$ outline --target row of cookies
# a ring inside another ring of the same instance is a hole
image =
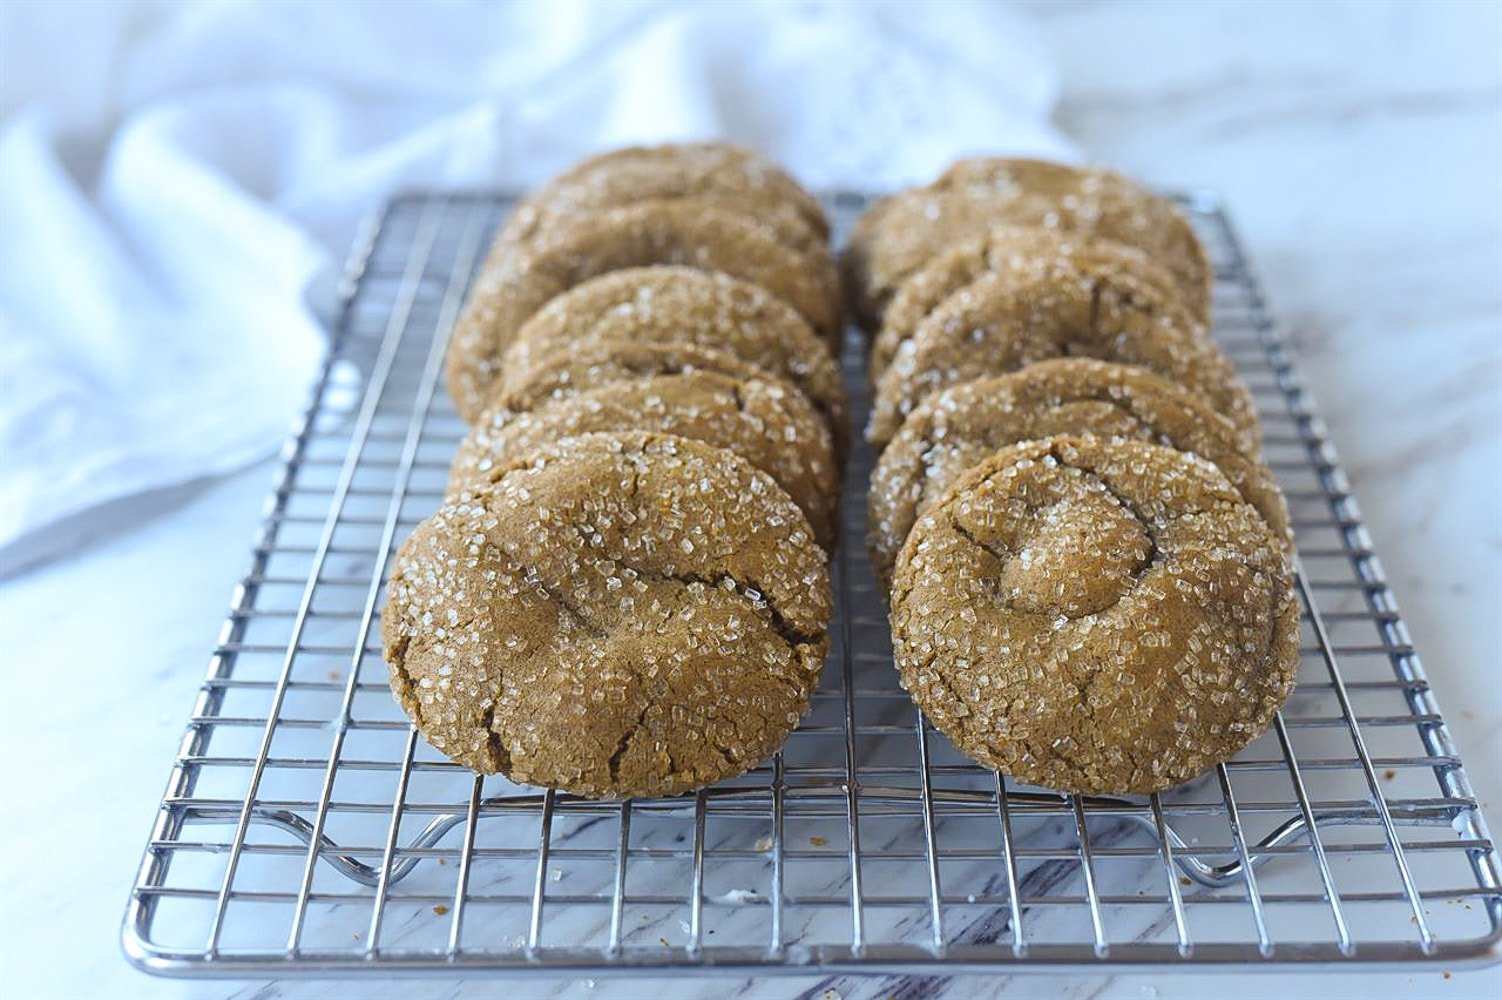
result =
[[[453,462],[447,500],[397,554],[382,625],[393,693],[431,744],[475,771],[592,796],[672,794],[743,773],[781,745],[807,707],[826,652],[831,603],[826,564],[838,530],[838,483],[846,440],[846,403],[834,350],[841,330],[841,303],[825,217],[818,203],[781,170],[752,151],[716,143],[620,150],[588,159],[521,200],[499,233],[453,334],[446,359],[449,393],[471,428]]]
[[[896,659],[904,685],[934,723],[971,757],[1024,782],[1080,793],[1152,792],[1169,788],[1226,759],[1263,732],[1291,690],[1299,656],[1287,505],[1260,456],[1260,432],[1249,392],[1209,335],[1211,267],[1190,226],[1170,203],[1114,172],[1024,160],[976,159],[957,162],[934,183],[880,201],[857,225],[843,263],[853,310],[873,334],[869,371],[876,395],[866,437],[881,451],[868,498],[871,559],[888,598]]]

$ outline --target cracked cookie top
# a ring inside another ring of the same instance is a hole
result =
[[[1015,272],[992,272],[949,296],[919,324],[913,336],[900,345],[890,366],[881,374],[866,437],[883,447],[897,431],[903,419],[929,395],[949,385],[1017,370],[1031,363],[1057,357],[1086,357],[1146,367],[1196,394],[1238,428],[1250,453],[1257,451],[1260,435],[1251,396],[1232,366],[1175,297],[1164,297],[1129,271],[1098,261],[1060,257]]]
[[[501,362],[506,370],[530,370],[537,359],[563,349],[581,350],[607,342],[665,342],[725,351],[796,385],[825,418],[842,449],[849,434],[844,391],[838,364],[804,319],[793,308],[760,287],[728,275],[684,267],[662,266],[621,270],[592,279],[554,299],[523,325]]]
[[[1213,273],[1205,252],[1186,219],[1168,201],[1127,178],[1111,171],[1028,159],[983,157],[958,161],[930,186],[903,191],[878,203],[857,222],[842,262],[851,308],[864,327],[874,331],[902,282],[935,255],[958,243],[981,237],[996,225],[1027,225],[1098,237],[1139,249],[1173,275],[1194,315],[1207,315]]]
[[[828,221],[817,201],[787,173],[763,155],[747,147],[723,143],[684,143],[619,149],[585,159],[544,184],[518,202],[498,237],[498,248],[528,244],[603,210],[647,199],[678,199],[710,204],[762,221],[789,247],[802,251],[827,252]]]
[[[1008,446],[966,474],[919,518],[899,555],[891,593],[893,645],[904,686],[941,730],[972,758],[1025,782],[1077,793],[1143,793],[1167,789],[1228,758],[1263,732],[1292,689],[1299,657],[1298,614],[1288,557],[1263,520],[1216,467],[1199,456],[1137,441],[1058,437]]]
[[[669,373],[620,378],[573,395],[550,399],[532,410],[520,412],[496,407],[483,415],[460,445],[451,469],[450,494],[486,485],[515,458],[522,457],[546,443],[591,432],[639,430],[676,435],[732,450],[778,482],[808,518],[814,537],[826,551],[832,551],[837,531],[838,469],[830,432],[804,396],[779,380],[752,376],[743,378],[711,371],[692,369]]]
[[[923,320],[954,293],[991,273],[1033,274],[1050,269],[1057,273],[1067,267],[1080,274],[1124,273],[1133,276],[1160,298],[1186,304],[1172,276],[1140,250],[1099,237],[1029,226],[1007,226],[994,228],[983,237],[956,245],[932,258],[903,282],[885,312],[880,330],[870,346],[869,371],[874,383],[904,343],[911,338]],[[1209,327],[1208,311],[1190,312],[1201,327]]]
[[[488,404],[501,369],[501,358],[523,324],[555,297],[594,277],[621,269],[655,265],[676,265],[729,274],[760,286],[791,305],[836,352],[842,336],[838,282],[831,262],[824,255],[799,253],[779,243],[772,232],[756,220],[697,203],[657,199],[606,210],[518,254],[502,255],[481,273],[453,333],[447,356],[447,386],[461,415],[472,422]]]
[[[408,539],[396,556],[381,627],[393,692],[426,738],[454,760],[481,772],[592,796],[669,795],[746,771],[781,744],[806,709],[824,658],[831,607],[824,553],[811,538],[803,515],[772,479],[729,451],[665,434],[589,434],[559,442],[501,469],[487,488],[452,497]]]
[[[725,351],[659,341],[609,340],[586,343],[576,348],[564,345],[530,356],[524,364],[508,366],[497,387],[490,409],[530,410],[551,399],[564,398],[602,385],[651,376],[703,371],[717,373],[741,380],[753,379],[778,380],[774,374]],[[784,383],[792,391],[797,391],[790,383]]]
[[[1291,530],[1285,501],[1264,463],[1243,453],[1243,442],[1232,426],[1190,393],[1143,368],[1078,358],[1041,361],[1011,374],[969,381],[932,395],[910,415],[881,456],[872,475],[868,498],[870,555],[879,578],[886,581],[901,546],[917,518],[965,472],[1005,445],[1057,435],[1090,435],[1148,441],[1198,455],[1213,462],[1272,528],[1274,536],[1291,551]]]

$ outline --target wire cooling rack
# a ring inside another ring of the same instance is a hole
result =
[[[395,199],[366,231],[349,270],[333,351],[305,420],[290,441],[248,574],[236,592],[174,765],[123,925],[125,952],[142,969],[168,975],[330,975],[366,972],[652,971],[739,967],[763,972],[1028,970],[1221,964],[1459,962],[1494,959],[1502,923],[1497,854],[1321,421],[1271,320],[1218,200],[1206,195],[1182,200],[1217,263],[1216,333],[1258,398],[1269,459],[1291,502],[1301,555],[1303,658],[1298,689],[1269,732],[1217,771],[1158,797],[1078,798],[1020,786],[964,760],[920,715],[896,683],[884,616],[861,545],[871,453],[859,446],[845,478],[845,545],[833,562],[839,607],[830,657],[810,713],[781,753],[746,776],[682,798],[600,803],[472,775],[422,742],[390,697],[377,636],[386,565],[394,546],[438,504],[462,425],[438,384],[446,336],[508,199],[490,194],[415,194]],[[850,335],[844,361],[857,421],[869,403],[858,336]],[[842,233],[867,201],[844,193],[829,202]]]

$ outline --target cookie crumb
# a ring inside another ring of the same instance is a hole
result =
[[[437,915],[443,916],[449,913],[450,911],[449,907],[445,905],[440,904],[432,907],[433,912]]]
[[[824,846],[828,843],[827,839],[821,836],[811,836],[809,839],[811,845],[818,847]]]

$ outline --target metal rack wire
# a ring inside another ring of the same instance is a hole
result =
[[[426,746],[390,698],[375,628],[391,549],[438,503],[462,425],[438,385],[445,339],[491,232],[510,203],[498,194],[420,194],[396,198],[366,230],[348,272],[333,354],[296,433],[180,747],[123,923],[124,950],[137,966],[163,975],[339,975],[370,972],[643,971],[742,968],[764,972],[1045,970],[1242,963],[1359,964],[1493,959],[1502,929],[1502,888],[1495,849],[1332,448],[1216,197],[1182,199],[1217,263],[1216,334],[1253,389],[1264,421],[1267,456],[1287,493],[1298,533],[1304,648],[1299,688],[1268,734],[1214,773],[1158,797],[1074,798],[1019,786],[967,761],[928,725],[897,685],[882,611],[861,546],[870,451],[858,447],[846,476],[844,545],[834,564],[839,609],[829,661],[810,714],[781,753],[745,777],[678,799],[596,802],[473,776]],[[857,420],[869,404],[855,335],[844,357]],[[838,232],[846,231],[866,199],[846,192],[829,200]]]

